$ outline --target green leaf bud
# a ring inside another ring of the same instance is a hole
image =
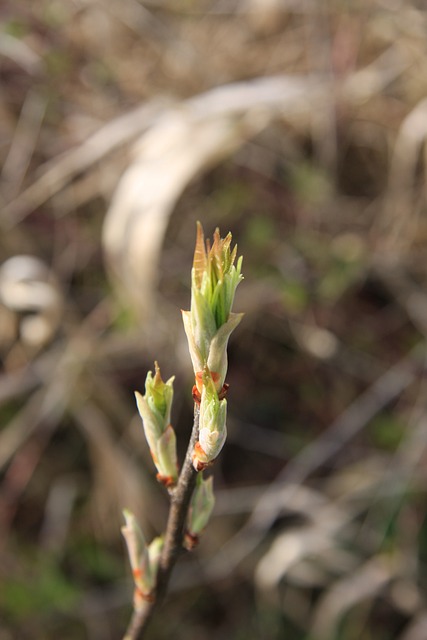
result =
[[[190,505],[187,521],[186,542],[187,548],[192,548],[197,545],[199,537],[205,528],[208,522],[215,504],[215,500],[213,490],[213,478],[203,479],[202,474],[198,473],[196,487],[194,491]]]
[[[177,467],[176,440],[174,431],[170,423],[171,408],[173,399],[173,376],[166,383],[162,380],[159,365],[155,362],[155,377],[151,371],[147,373],[145,388],[145,395],[135,392],[137,407],[142,420],[145,434],[154,463],[158,471],[158,480],[169,487],[176,484],[178,472]]]
[[[201,390],[197,377],[207,363],[215,380],[216,390],[220,391],[225,380],[227,368],[226,348],[230,334],[241,320],[242,314],[232,314],[231,310],[237,286],[242,279],[241,270],[242,258],[240,257],[235,265],[237,246],[231,251],[231,232],[224,238],[220,237],[219,229],[215,229],[212,247],[209,241],[205,241],[202,226],[198,222],[196,244],[192,272],[191,305],[190,311],[183,311],[183,320],[199,394]]]
[[[207,365],[203,372],[202,380],[203,384],[201,396],[199,423],[199,439],[195,446],[193,453],[193,465],[197,471],[203,470],[213,462],[220,452],[225,442],[227,433],[226,428],[226,417],[227,403],[225,399],[219,400],[215,385]]]
[[[135,586],[134,597],[134,606],[135,610],[139,610],[144,606],[144,602],[152,600],[157,578],[157,573],[160,556],[163,545],[163,540],[161,537],[155,538],[147,547],[144,537],[133,513],[128,510],[124,510],[123,513],[126,523],[121,530],[126,542]]]

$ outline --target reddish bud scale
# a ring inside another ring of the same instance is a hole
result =
[[[195,384],[200,394],[202,393],[203,387],[203,375],[204,375],[203,371],[198,371],[195,376]],[[220,374],[215,371],[211,371],[210,374],[215,385],[216,386],[220,378]]]
[[[158,473],[156,476],[157,481],[162,484],[167,488],[171,488],[171,487],[175,486],[176,482],[174,478],[171,476],[164,476]]]
[[[200,406],[201,400],[201,395],[196,385],[194,385],[192,389],[192,396],[195,403]]]
[[[206,453],[201,446],[200,441],[195,444],[194,450],[192,455],[193,465],[196,460],[196,465],[194,465],[197,472],[203,471],[213,465],[215,459],[208,462],[203,462],[198,458],[202,457],[206,457]]]
[[[200,540],[200,538],[198,535],[192,534],[188,531],[185,532],[184,541],[184,545],[187,550],[190,551],[194,550],[199,544]]]
[[[229,384],[225,383],[224,383],[218,395],[219,400],[223,400],[226,396],[229,388]]]
[[[195,379],[196,384],[192,387],[192,396],[194,401],[200,406],[201,400],[201,395],[203,387],[203,382],[202,380],[203,372],[197,372]],[[225,398],[227,394],[229,388],[229,384],[224,383],[221,389],[218,393],[218,397],[220,401]],[[216,385],[220,377],[217,372],[211,372],[212,379]]]
[[[144,602],[148,602],[150,603],[154,602],[155,599],[153,593],[147,593],[143,592],[140,588],[136,587],[135,586],[134,593],[134,600],[135,608],[137,609],[139,604],[139,608]]]

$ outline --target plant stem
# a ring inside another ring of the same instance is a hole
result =
[[[144,637],[144,633],[155,611],[161,604],[166,594],[169,582],[173,568],[179,556],[183,550],[184,528],[190,502],[195,486],[197,474],[192,464],[192,454],[199,435],[199,406],[194,404],[194,422],[191,436],[176,488],[171,493],[171,502],[165,535],[165,539],[158,572],[156,589],[153,602],[146,602],[144,608],[138,610],[134,610],[123,640],[140,640]]]

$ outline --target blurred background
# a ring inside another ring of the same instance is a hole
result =
[[[132,584],[120,528],[124,506],[134,510],[148,539],[163,531],[168,508],[166,492],[157,484],[133,398],[133,389],[143,390],[146,373],[158,359],[165,378],[176,375],[173,416],[182,455],[192,426],[192,374],[179,308],[188,308],[196,220],[201,220],[209,236],[217,225],[237,241],[245,275],[234,306],[246,316],[229,344],[229,440],[214,468],[217,507],[199,548],[177,566],[168,602],[150,629],[150,639],[423,640],[427,637],[426,378],[427,288],[426,148],[427,122],[427,8],[421,0],[185,0],[3,0],[0,10],[0,357],[0,640],[112,640],[121,637],[131,612]]]

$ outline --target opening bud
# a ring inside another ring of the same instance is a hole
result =
[[[173,399],[173,376],[165,383],[162,379],[160,369],[156,361],[154,377],[151,371],[147,374],[145,386],[145,393],[143,397],[139,392],[135,392],[138,410],[143,422],[144,431],[154,463],[158,471],[157,477],[165,486],[170,487],[176,484],[178,473],[175,433],[170,423],[171,408]]]
[[[191,307],[190,311],[183,311],[183,321],[195,375],[203,369],[206,362],[211,370],[217,374],[216,388],[219,392],[224,384],[227,371],[227,344],[231,333],[241,320],[242,314],[235,314],[231,312],[237,286],[243,278],[241,271],[242,257],[238,258],[236,266],[237,245],[231,250],[231,232],[225,238],[221,238],[219,228],[215,230],[212,246],[209,240],[205,241],[202,226],[198,221],[196,244],[192,272]]]

